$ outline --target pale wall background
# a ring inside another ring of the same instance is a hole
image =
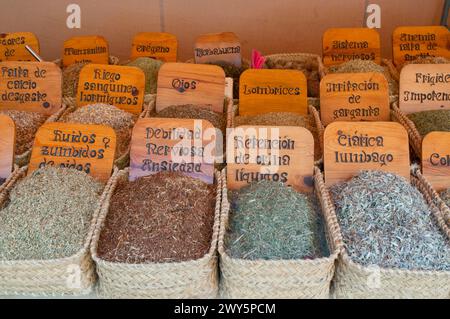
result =
[[[391,34],[396,26],[407,25],[431,25],[439,23],[444,0],[328,0],[229,0],[225,1],[213,0],[81,0],[0,0],[0,32],[31,31],[37,35],[41,44],[41,53],[45,59],[51,60],[60,56],[63,41],[71,36],[97,34],[105,36],[109,40],[111,53],[125,59],[129,57],[132,37],[135,33],[143,31],[165,31],[175,34],[179,41],[179,60],[191,58],[195,36],[210,32],[233,31],[240,37],[244,56],[249,57],[252,48],[256,48],[265,54],[287,52],[304,52],[321,53],[321,36],[328,27],[362,27],[366,2],[380,4],[382,11],[381,39],[383,57],[391,57]],[[67,15],[66,8],[71,2],[81,5],[82,29],[67,29],[66,24]]]

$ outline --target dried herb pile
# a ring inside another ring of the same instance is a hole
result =
[[[409,114],[407,115],[410,120],[414,123],[419,133],[423,136],[433,131],[450,131],[450,110],[432,110],[430,111],[425,111]]]
[[[224,70],[225,74],[226,77],[230,77],[233,78],[233,96],[234,98],[238,98],[239,94],[239,82],[241,74],[247,69],[249,68],[249,65],[243,60],[240,67],[235,66],[234,64],[223,61],[220,61],[212,63],[208,63],[206,64],[216,65],[220,67]]]
[[[136,120],[136,116],[111,105],[103,104],[91,104],[79,108],[73,112],[66,115],[61,121],[84,124],[91,124],[106,125],[112,127],[116,134],[116,159],[128,151],[131,138],[132,129]]]
[[[423,58],[418,58],[412,61],[405,63],[405,65],[408,64],[446,64],[450,63],[450,60],[444,57],[427,57]]]
[[[103,186],[85,173],[72,169],[48,167],[36,171],[22,180],[11,190],[8,203],[0,212],[0,260],[43,260],[73,256],[83,247],[91,224],[92,218],[97,206]]]
[[[176,262],[199,259],[209,251],[211,244],[214,220],[215,202],[215,186],[200,181],[175,172],[164,172],[140,178],[133,182],[123,181],[119,184],[111,199],[109,211],[99,240],[98,255],[104,260],[127,263]]]
[[[0,112],[1,113],[11,117],[15,124],[16,128],[16,145],[15,154],[18,155],[22,154],[31,148],[33,144],[35,135],[39,127],[46,121],[47,117],[44,115],[36,112],[32,112],[15,110],[4,110]]]
[[[439,194],[442,199],[446,204],[446,205],[450,207],[450,188],[444,191],[440,192],[440,194]]]
[[[399,91],[399,87],[397,81],[394,80],[391,75],[388,68],[377,64],[374,62],[369,60],[365,60],[355,59],[356,60],[351,60],[347,62],[329,67],[329,73],[354,73],[375,72],[382,73],[387,80],[389,87],[389,95],[398,95]]]
[[[319,97],[320,93],[320,82],[319,63],[317,58],[306,55],[302,57],[296,57],[295,60],[283,58],[284,57],[277,58],[273,58],[267,59],[265,63],[267,68],[272,69],[291,69],[298,70],[304,73],[307,80],[307,89],[309,97]]]
[[[62,92],[63,96],[72,97],[76,97],[78,88],[79,77],[81,70],[84,66],[88,64],[89,63],[74,63],[65,68],[62,73],[62,79],[63,83]]]
[[[254,260],[261,259],[269,260],[292,259],[311,259],[326,256],[328,252],[318,205],[313,195],[306,195],[298,192],[278,182],[268,181],[261,181],[252,184],[230,194],[231,208],[230,212],[229,231],[226,236],[225,242],[229,255],[235,258]]]
[[[157,85],[157,81],[159,69],[164,62],[158,60],[146,57],[140,57],[126,64],[128,66],[137,67],[143,71],[145,75],[145,94],[156,94]]]
[[[405,179],[394,174],[377,171],[364,171],[346,183],[335,185],[330,189],[335,203],[337,216],[349,256],[354,261],[363,265],[377,265],[381,267],[414,270],[450,270],[450,243],[433,218],[432,213],[421,193]]]

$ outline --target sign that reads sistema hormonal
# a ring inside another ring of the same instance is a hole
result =
[[[38,54],[40,54],[40,49],[39,42],[37,38],[33,33],[29,32],[18,32],[14,33],[0,33],[0,62],[5,61],[37,61],[28,51],[25,47],[27,44],[31,49]]]
[[[220,33],[203,34],[196,39],[194,51],[195,63],[211,63],[224,62],[232,64],[240,69],[242,61],[241,56],[241,47],[239,39],[233,32],[224,32]]]
[[[109,47],[107,42],[105,38],[100,36],[81,36],[79,37],[74,37],[69,39],[64,42],[62,60],[64,68],[75,63],[84,63],[109,64]]]
[[[177,62],[177,47],[178,43],[175,35],[169,33],[157,32],[140,32],[135,35],[132,42],[131,55],[131,59],[133,60],[140,57],[147,57],[163,61],[164,62]]]
[[[110,65],[92,64],[88,64],[81,69],[79,80],[77,98],[77,105],[80,106],[99,103],[113,105],[117,107],[133,114],[139,115],[142,110],[144,98],[145,76],[141,69],[134,67]]]

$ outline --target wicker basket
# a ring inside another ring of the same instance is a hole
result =
[[[340,244],[343,240],[336,240],[340,235],[335,216],[330,214],[331,204],[330,199],[321,195],[326,193],[320,190],[325,187],[319,169],[315,168],[315,190],[321,205],[326,227],[326,233],[330,251],[330,256],[311,260],[248,260],[233,258],[228,255],[224,242],[229,223],[230,204],[228,200],[228,191],[226,181],[226,170],[222,170],[222,198],[221,223],[219,237],[219,247],[221,276],[220,287],[221,296],[225,298],[287,298],[291,299],[298,298],[329,298],[330,284],[334,274],[335,262],[341,249]]]
[[[450,298],[450,271],[415,271],[399,269],[364,266],[351,260],[345,248],[344,248],[340,254],[335,273],[333,294],[335,298],[364,298],[373,299],[424,298]],[[412,184],[421,191],[430,207],[439,226],[450,240],[450,230],[445,224],[442,214],[433,204],[433,199],[426,193],[426,185],[412,175],[411,180]],[[334,241],[341,242],[342,238],[339,225],[338,226],[339,237],[335,238]],[[322,195],[331,199],[328,188],[323,190],[327,194]],[[333,206],[331,211],[333,218],[337,220],[336,214]],[[343,241],[341,247],[345,247]]]
[[[91,247],[91,253],[96,264],[99,279],[98,296],[105,298],[204,298],[216,298],[218,290],[218,269],[217,244],[219,227],[221,192],[221,185],[220,174],[216,172],[217,188],[217,194],[214,227],[210,250],[205,256],[199,259],[190,261],[167,263],[153,263],[133,264],[119,263],[102,260],[97,254],[99,238],[109,210],[109,203],[119,181],[128,179],[129,170],[125,169],[114,174],[110,180],[111,186],[106,199],[103,203],[94,234]]]
[[[58,259],[40,260],[32,260],[0,261],[0,295],[55,296],[71,295],[74,296],[85,295],[91,293],[96,279],[95,268],[89,252],[90,243],[101,204],[104,200],[107,193],[108,185],[100,198],[98,206],[92,219],[88,234],[84,242],[83,246],[78,253],[72,256]],[[26,175],[27,167],[22,167],[11,179],[6,188],[0,192],[0,208],[6,203],[9,197],[9,193],[16,183]]]
[[[411,148],[416,156],[421,160],[422,154],[422,142],[423,138],[417,129],[415,125],[398,106],[398,103],[394,103],[392,106],[391,116],[393,120],[401,124],[405,128],[408,133]]]

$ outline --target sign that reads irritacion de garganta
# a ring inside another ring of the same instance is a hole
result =
[[[233,32],[224,32],[220,33],[213,33],[200,35],[196,40],[195,44],[194,53],[195,63],[212,63],[223,62],[228,63],[240,68],[242,63],[241,54],[241,47],[239,39]]]
[[[15,124],[13,120],[8,116],[0,113],[0,179],[7,179],[11,174],[13,167],[14,162],[15,146]]]
[[[80,36],[76,37],[73,37],[65,41],[63,45],[62,60],[64,68],[75,63],[84,63],[107,64],[109,63],[109,48],[108,43],[104,37],[100,36]]]
[[[18,32],[14,33],[0,33],[0,62],[7,61],[37,61],[25,47],[27,44],[35,53],[40,54],[40,49],[39,42],[37,38],[33,33],[29,32]]]
[[[164,62],[177,62],[177,47],[178,43],[175,35],[169,33],[159,32],[140,32],[135,35],[132,42],[131,55],[131,59],[133,60],[140,57],[147,57],[163,61]]]
[[[436,131],[428,134],[424,137],[422,144],[422,170],[425,177],[437,191],[445,190],[450,188],[450,132],[440,132]]]

